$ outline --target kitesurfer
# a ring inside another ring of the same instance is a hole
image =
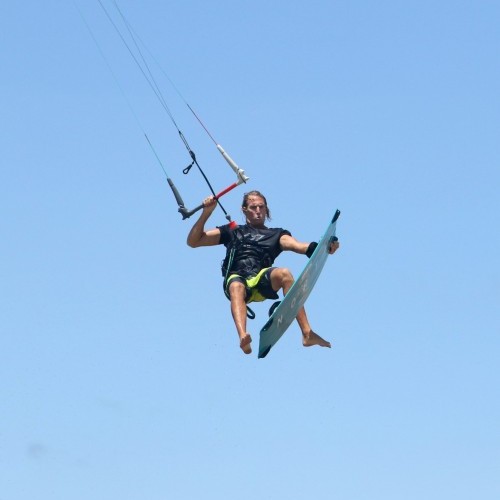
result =
[[[272,266],[277,256],[283,251],[290,251],[310,257],[317,246],[317,242],[307,243],[299,242],[287,230],[280,228],[268,228],[264,223],[271,217],[265,196],[258,191],[252,191],[244,195],[241,208],[246,220],[246,224],[233,228],[231,223],[208,230],[204,226],[218,204],[212,195],[203,201],[203,209],[199,218],[190,231],[186,242],[192,248],[222,244],[226,246],[226,257],[223,262],[224,290],[231,303],[231,310],[240,341],[240,346],[245,354],[251,354],[251,337],[247,330],[247,303],[269,299],[277,299],[280,288],[285,296],[295,280],[289,269]],[[305,347],[316,345],[323,347],[331,347],[331,343],[322,338],[312,330],[305,311],[302,306],[296,318],[302,332],[302,342]],[[340,246],[337,240],[330,244],[329,253],[333,254]]]

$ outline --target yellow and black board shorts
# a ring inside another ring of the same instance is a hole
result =
[[[271,283],[270,275],[274,267],[269,267],[261,270],[256,276],[245,278],[237,274],[231,274],[226,281],[225,288],[226,295],[229,299],[229,286],[234,280],[243,283],[246,288],[246,294],[245,301],[246,303],[255,302],[260,302],[269,299],[275,300],[279,298],[277,292],[273,290]]]

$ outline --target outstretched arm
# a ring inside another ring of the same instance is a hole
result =
[[[216,207],[217,202],[215,198],[212,196],[207,198],[203,202],[203,210],[199,218],[190,231],[187,238],[187,245],[193,248],[204,246],[211,246],[219,244],[220,238],[220,230],[217,228],[206,231],[204,226]]]
[[[315,242],[308,243],[300,242],[293,237],[289,235],[283,235],[280,239],[280,244],[283,251],[292,251],[299,254],[306,254],[309,258],[318,244]],[[339,248],[339,244],[338,239],[330,243],[329,253],[332,254]]]
[[[309,243],[300,242],[290,235],[283,235],[280,239],[280,244],[283,251],[292,251],[299,254],[305,254],[309,245]]]

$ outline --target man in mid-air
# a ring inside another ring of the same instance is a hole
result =
[[[247,331],[247,303],[279,298],[277,292],[281,289],[285,296],[295,281],[288,268],[273,267],[274,261],[282,251],[290,251],[310,257],[317,246],[317,242],[305,243],[296,240],[289,231],[281,228],[268,228],[264,222],[271,217],[265,196],[258,191],[252,191],[245,194],[242,203],[242,211],[246,219],[246,224],[233,228],[230,223],[207,231],[204,226],[218,204],[213,195],[203,201],[203,210],[198,220],[189,232],[187,243],[191,248],[223,244],[226,248],[226,256],[223,262],[224,290],[230,301],[232,314],[240,342],[240,347],[245,354],[250,354],[252,338]],[[302,306],[296,317],[302,333],[302,342],[305,347],[316,345],[330,348],[331,344],[313,331],[308,321],[305,310]],[[330,244],[329,253],[333,254],[340,246],[336,240]]]

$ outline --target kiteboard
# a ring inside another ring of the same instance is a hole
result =
[[[274,310],[269,319],[260,331],[260,336],[258,358],[264,358],[289,327],[296,317],[299,310],[305,303],[316,283],[329,255],[329,247],[331,242],[335,240],[336,223],[341,211],[337,210],[334,215],[314,252],[311,256],[307,264],[282,301]]]

